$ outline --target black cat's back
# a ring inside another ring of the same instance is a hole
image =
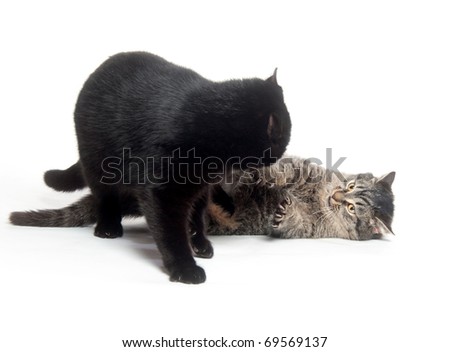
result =
[[[109,58],[92,73],[81,90],[78,100],[75,113],[75,120],[79,119],[93,111],[102,113],[114,123],[122,119],[121,113],[127,113],[127,118],[151,118],[151,116],[143,116],[139,113],[151,111],[157,114],[164,115],[168,118],[172,116],[171,110],[179,108],[185,98],[185,94],[198,85],[208,81],[192,70],[173,64],[158,56],[144,52],[130,52],[117,54]],[[116,110],[120,103],[121,109]]]
[[[75,109],[75,122],[78,136],[81,140],[80,148],[98,146],[100,141],[106,146],[117,147],[107,151],[120,155],[121,147],[133,145],[137,149],[136,141],[144,135],[149,144],[166,143],[177,131],[173,120],[178,118],[178,114],[173,113],[182,106],[184,99],[184,93],[206,80],[192,70],[186,69],[170,63],[162,58],[152,54],[143,52],[119,53],[106,60],[88,79],[81,90]],[[151,127],[151,129],[137,130],[138,125]],[[101,133],[104,128],[109,133]],[[171,123],[171,129],[166,128]]]

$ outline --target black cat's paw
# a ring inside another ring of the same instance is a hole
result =
[[[176,268],[171,271],[170,280],[173,282],[179,282],[189,284],[199,284],[205,282],[206,276],[204,269],[196,265],[184,267],[180,267]]]
[[[214,253],[213,247],[210,241],[203,236],[202,235],[194,234],[191,238],[191,243],[194,254],[196,257],[205,258],[212,258]]]
[[[122,237],[123,235],[123,229],[121,224],[120,223],[116,224],[106,223],[98,223],[95,229],[94,234],[96,236],[102,238],[115,238]]]
[[[275,211],[274,217],[272,225],[273,228],[278,228],[284,219],[286,215],[288,206],[292,204],[292,202],[289,196],[286,196],[278,205]]]

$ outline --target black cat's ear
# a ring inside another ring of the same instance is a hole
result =
[[[282,138],[283,132],[283,127],[282,125],[275,114],[270,114],[268,122],[267,132],[269,139],[273,142],[278,141]]]
[[[277,76],[277,68],[275,68],[273,75],[267,79],[265,80],[271,82],[277,85],[278,87]]]
[[[395,172],[391,172],[379,178],[376,182],[379,183],[384,183],[391,187],[394,181],[396,173]]]

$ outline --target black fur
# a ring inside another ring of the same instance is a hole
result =
[[[80,93],[75,110],[75,123],[79,147],[80,161],[66,171],[48,171],[44,179],[48,185],[58,190],[71,191],[88,185],[93,193],[82,201],[97,209],[91,217],[84,213],[83,224],[96,222],[95,236],[110,238],[122,236],[121,217],[127,215],[144,214],[172,280],[188,283],[200,283],[206,279],[204,270],[196,265],[192,252],[198,256],[210,258],[213,254],[212,246],[205,236],[204,215],[210,184],[231,169],[228,159],[234,159],[234,167],[248,167],[255,163],[255,158],[262,158],[260,163],[267,165],[272,163],[284,153],[290,137],[291,121],[283,100],[283,95],[274,75],[268,80],[253,79],[212,82],[192,71],[172,64],[157,56],[142,52],[117,54],[102,64],[88,79]],[[44,212],[12,213],[11,222],[19,225],[46,226]],[[194,148],[195,155],[204,162],[202,168],[189,152]],[[166,164],[163,159],[175,155],[183,156],[173,159],[171,164]],[[149,157],[155,158],[151,163],[142,163]],[[270,148],[272,159],[263,153]],[[196,234],[189,240],[190,227]],[[116,160],[115,164],[105,164],[105,160]],[[154,182],[162,178],[168,182],[162,183]],[[58,216],[47,211],[47,215]]]
[[[65,170],[48,170],[44,175],[44,182],[50,187],[58,191],[70,192],[82,189],[87,186],[84,178],[82,172],[82,168],[79,162],[78,162]]]

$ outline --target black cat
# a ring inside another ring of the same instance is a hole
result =
[[[233,167],[245,168],[255,164],[267,165],[276,161],[284,152],[289,141],[291,126],[290,117],[283,100],[282,88],[276,83],[276,72],[268,80],[250,79],[213,82],[188,69],[172,64],[157,56],[142,52],[117,54],[106,61],[89,77],[79,95],[75,111],[75,121],[80,158],[76,164],[64,171],[52,170],[46,173],[45,180],[48,185],[58,190],[69,191],[89,186],[92,192],[89,205],[98,211],[77,223],[96,222],[95,235],[104,238],[114,238],[122,235],[121,216],[143,214],[154,237],[172,281],[188,283],[202,283],[206,278],[204,270],[196,265],[192,252],[199,257],[213,256],[213,248],[205,236],[204,215],[210,184],[217,183],[222,176]],[[12,212],[10,219],[13,224],[37,226],[65,226],[64,222],[43,221],[50,212]],[[196,235],[190,237],[191,226]]]

